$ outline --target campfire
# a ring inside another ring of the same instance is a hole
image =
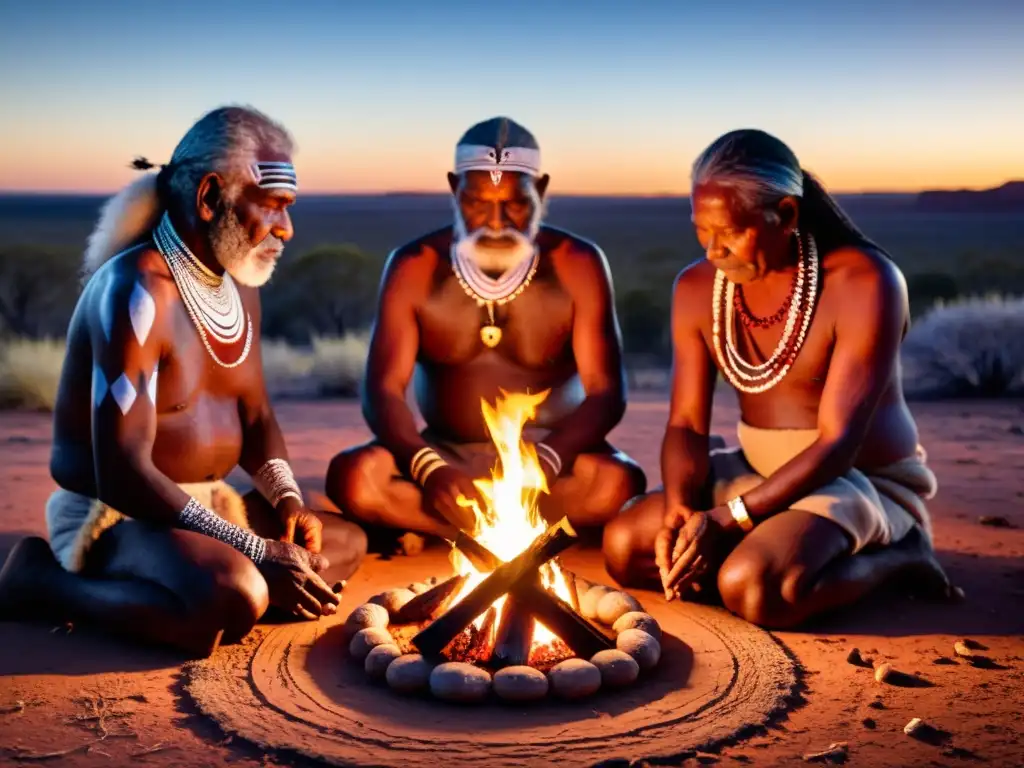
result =
[[[543,697],[550,687],[565,698],[576,698],[604,687],[617,687],[634,682],[642,670],[655,666],[660,655],[660,628],[631,595],[585,581],[561,566],[558,556],[576,542],[576,533],[565,517],[549,527],[540,513],[539,501],[549,490],[535,448],[522,439],[523,430],[547,395],[502,393],[494,405],[482,402],[483,417],[499,458],[489,477],[473,481],[485,503],[483,510],[470,501],[476,523],[472,531],[461,531],[452,543],[450,578],[383,592],[352,612],[345,625],[352,635],[349,655],[362,662],[371,678],[383,678],[396,690],[413,691],[429,688],[439,698],[464,701],[484,698],[492,687],[500,697],[520,700]]]

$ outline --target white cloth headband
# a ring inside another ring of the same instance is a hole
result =
[[[265,189],[286,189],[297,193],[297,176],[293,164],[286,162],[258,162],[252,164],[251,171],[257,185]]]
[[[517,147],[509,147],[499,150],[494,147],[483,145],[458,145],[455,151],[455,173],[460,174],[468,171],[513,172],[525,173],[535,176],[540,174],[540,149]]]

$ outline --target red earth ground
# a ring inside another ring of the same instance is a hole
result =
[[[803,762],[802,756],[845,741],[850,765],[872,766],[1024,765],[1024,736],[1020,725],[1024,692],[1024,404],[1016,402],[922,403],[913,408],[942,489],[933,504],[936,548],[953,581],[966,591],[967,601],[954,607],[927,604],[896,596],[881,596],[801,631],[777,633],[802,667],[802,694],[785,717],[756,736],[689,759],[686,764],[779,765]],[[104,767],[132,762],[155,766],[286,765],[307,764],[286,756],[264,754],[236,739],[227,738],[195,711],[180,687],[181,658],[167,652],[135,648],[85,629],[0,623],[0,765],[49,764]],[[12,413],[0,417],[0,560],[21,535],[43,533],[43,505],[53,486],[48,473],[50,422],[47,415]],[[300,480],[320,486],[328,459],[339,449],[369,436],[354,403],[281,403],[278,412]],[[643,463],[653,487],[659,482],[658,451],[666,414],[665,400],[644,394],[634,398],[612,441]],[[931,686],[910,688],[876,683],[870,670],[846,663],[853,647],[877,661],[888,660],[900,671],[914,673]],[[905,736],[902,727],[915,716],[949,734],[943,743],[929,744]],[[963,637],[983,644],[988,662],[973,664],[954,658],[953,643]],[[715,413],[715,429],[732,442],[737,411],[729,398]],[[1001,517],[1009,527],[980,523],[982,516]]]

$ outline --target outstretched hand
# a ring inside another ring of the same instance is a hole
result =
[[[473,532],[477,523],[474,505],[481,511],[485,509],[486,505],[472,479],[459,469],[450,465],[445,465],[430,473],[423,488],[423,505],[426,510],[435,512],[458,530]]]
[[[717,550],[720,528],[705,512],[691,512],[682,524],[665,526],[659,533],[656,542],[656,558],[666,599],[671,600],[682,595],[710,566]]]
[[[303,618],[311,620],[336,613],[341,598],[326,583],[319,574],[330,565],[323,555],[313,553],[293,543],[267,539],[264,559],[258,567],[267,583],[271,605],[287,610]]]

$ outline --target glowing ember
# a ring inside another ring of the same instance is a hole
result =
[[[462,498],[459,503],[474,508],[476,522],[473,538],[507,563],[525,550],[547,527],[539,512],[538,501],[541,493],[549,493],[545,477],[534,447],[521,440],[524,425],[535,417],[536,409],[548,395],[548,390],[534,395],[502,392],[493,406],[482,400],[482,413],[490,436],[496,447],[498,460],[490,479],[476,479],[474,483],[487,505],[483,511],[474,503]],[[479,571],[456,549],[452,549],[451,561],[456,573],[469,575],[466,583],[450,605],[454,605],[464,599],[488,574]],[[568,584],[556,562],[551,561],[540,568],[542,584],[565,602],[571,602]],[[532,649],[549,644],[558,638],[538,621],[534,629]],[[493,604],[499,616],[506,597],[502,597]],[[479,630],[483,625],[485,610],[473,623]],[[492,630],[492,639],[497,630],[496,622]]]

